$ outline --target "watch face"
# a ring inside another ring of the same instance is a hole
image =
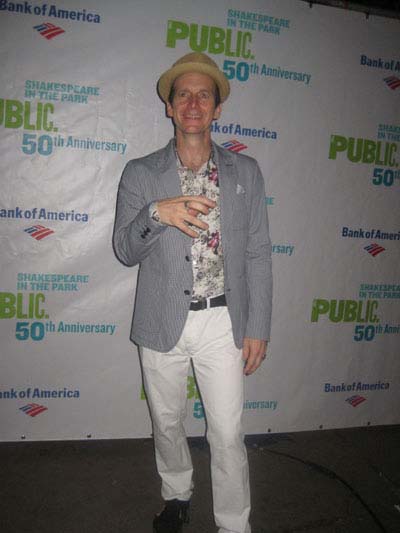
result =
[[[156,206],[154,206],[151,210],[151,211],[150,215],[153,220],[157,222],[160,222],[160,217]]]

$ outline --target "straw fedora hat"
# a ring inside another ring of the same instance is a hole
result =
[[[215,82],[219,89],[221,103],[225,101],[228,97],[230,92],[230,86],[226,77],[213,60],[205,54],[196,52],[185,55],[176,61],[171,68],[162,74],[158,82],[158,92],[162,100],[167,104],[171,89],[176,78],[184,74],[195,72],[209,75]]]

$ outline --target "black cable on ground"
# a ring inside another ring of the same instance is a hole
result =
[[[269,453],[288,458],[301,463],[315,470],[332,479],[340,481],[353,495],[361,504],[367,512],[371,517],[381,532],[388,533],[382,523],[376,515],[353,487],[344,479],[333,471],[326,467],[318,464],[311,461],[305,460],[287,453],[270,450],[265,450]]]

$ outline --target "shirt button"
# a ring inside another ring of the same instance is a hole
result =
[[[190,291],[188,290],[184,290],[184,294],[186,295],[190,295]]]

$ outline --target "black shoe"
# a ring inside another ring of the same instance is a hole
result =
[[[189,511],[190,501],[181,501],[177,499],[165,501],[165,506],[163,510],[160,514],[156,515],[153,521],[153,529],[154,533],[182,533],[182,528],[184,523],[189,523]]]

